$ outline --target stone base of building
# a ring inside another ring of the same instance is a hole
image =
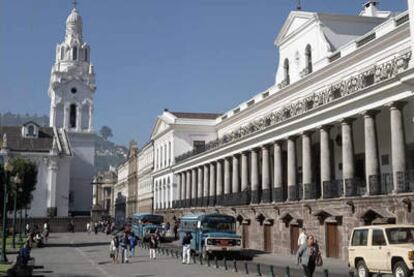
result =
[[[234,216],[237,220],[237,232],[243,236],[243,244],[247,248],[270,251],[274,253],[287,254],[292,254],[296,252],[297,242],[300,227],[306,227],[307,233],[315,236],[318,242],[324,257],[347,259],[347,247],[352,228],[365,225],[389,223],[406,224],[414,224],[414,192],[396,195],[389,195],[310,200],[278,203],[258,204],[227,206],[203,207],[173,209],[161,212],[165,217],[167,221],[173,222],[184,214],[198,212],[213,213],[217,212]],[[275,191],[273,195],[281,195]],[[252,198],[256,197],[253,191]]]

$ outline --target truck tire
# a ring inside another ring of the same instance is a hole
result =
[[[410,276],[410,272],[404,261],[399,261],[394,265],[393,270],[393,276],[396,277],[408,277]]]
[[[370,276],[369,271],[364,261],[365,260],[359,260],[357,263],[356,267],[357,275],[359,277],[368,277]]]

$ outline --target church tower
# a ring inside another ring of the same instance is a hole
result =
[[[83,41],[82,32],[82,19],[76,8],[73,8],[66,21],[65,40],[56,46],[56,60],[51,72],[51,76],[48,94],[51,99],[50,118],[50,127],[63,128],[70,132],[92,132],[93,96],[96,89],[95,80],[95,76],[93,66],[90,62],[90,48],[88,44]]]
[[[93,131],[93,97],[96,89],[94,68],[90,61],[90,48],[88,44],[83,41],[83,28],[82,19],[76,7],[74,7],[66,20],[65,35],[64,41],[56,46],[56,60],[52,67],[48,94],[51,99],[50,114],[50,126],[60,130],[67,136],[71,149],[70,173],[69,202],[69,211],[71,215],[88,215],[92,205],[92,187],[91,183],[95,172],[94,157],[95,159],[95,135]]]

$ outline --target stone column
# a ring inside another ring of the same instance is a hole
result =
[[[223,194],[224,190],[223,185],[223,178],[222,161],[220,160],[217,161],[216,170],[216,204],[221,205],[222,205],[223,201]]]
[[[254,150],[251,150],[251,203],[256,204],[260,203],[260,193],[259,182],[258,161],[258,154],[256,149],[252,149]]]
[[[333,191],[331,187],[331,160],[330,146],[329,143],[330,141],[329,136],[329,132],[330,126],[322,126],[320,129],[320,155],[321,169],[320,167],[321,173],[321,194],[322,198],[327,198],[331,197],[331,192]]]
[[[154,210],[157,210],[158,209],[157,194],[158,194],[157,191],[157,185],[155,182],[153,190],[153,206]]]
[[[197,200],[196,202],[197,196],[197,172],[196,168],[193,168],[191,174],[192,177],[191,182],[191,206],[194,207],[197,205]]]
[[[203,187],[203,206],[208,206],[209,188],[209,165],[204,165],[204,171],[203,169],[204,174]]]
[[[179,173],[177,174],[176,175],[177,192],[176,196],[177,194],[176,200],[174,206],[174,208],[180,208],[180,204],[182,199],[181,198],[181,174]]]
[[[248,153],[244,151],[241,155],[241,193],[242,191],[241,202],[243,204],[249,204],[250,202],[250,196],[249,181],[248,176],[249,178],[248,165]]]
[[[312,151],[311,132],[303,132],[302,135],[302,170],[303,178],[302,176],[303,196],[304,199],[316,199],[316,187],[313,182],[312,177]]]
[[[343,177],[343,195],[348,196],[352,196],[356,195],[355,179],[354,162],[353,137],[352,132],[352,119],[345,119],[341,121],[342,139],[342,160],[343,167],[342,165]]]
[[[79,131],[81,130],[82,114],[81,109],[82,111],[82,106],[80,103],[78,106],[77,104],[76,115],[76,130]]]
[[[88,126],[88,130],[91,131],[92,131],[93,127],[92,122],[93,109],[93,105],[89,105],[89,111]]]
[[[186,207],[190,207],[191,205],[191,172],[189,169],[186,174],[187,174],[186,177]]]
[[[406,177],[406,166],[405,145],[404,132],[403,121],[402,108],[404,103],[398,102],[390,104],[391,142],[392,171],[393,173],[393,193],[407,192],[408,188],[408,181]]]
[[[378,111],[371,110],[363,113],[364,121],[364,132],[365,154],[365,159],[366,181],[366,195],[374,195],[379,193],[380,186],[379,169],[378,147],[377,144],[376,128],[375,117]]]
[[[231,185],[230,162],[229,158],[225,158],[224,161],[224,187],[223,202],[227,204],[228,206],[231,196]]]
[[[287,140],[287,170],[288,192],[288,201],[293,201],[298,200],[297,189],[297,177],[296,150],[296,138],[294,137],[289,137]]]
[[[52,217],[57,216],[57,210],[56,195],[57,175],[58,165],[56,161],[50,159],[48,169],[49,167],[48,186],[47,211],[48,217]]]
[[[182,208],[186,207],[186,172],[182,172],[181,175],[182,176],[181,179],[181,206]]]
[[[261,201],[264,203],[270,203],[271,201],[271,193],[270,184],[271,180],[270,173],[270,164],[269,151],[268,146],[262,146],[261,150],[262,152],[262,194]]]
[[[240,193],[239,195],[240,190],[239,185],[240,187],[239,178],[239,160],[237,155],[234,155],[232,158],[232,193],[230,199],[231,200],[230,203],[233,204],[239,204],[240,202]]]
[[[216,194],[216,190],[215,169],[214,163],[210,163],[209,168],[210,177],[209,180],[209,197],[208,204],[209,206],[213,206],[216,204],[216,200],[215,196]]]
[[[282,202],[283,200],[283,177],[282,156],[282,142],[278,141],[274,143],[274,176],[273,193],[273,197],[272,197],[274,202]]]
[[[66,129],[70,128],[69,127],[69,122],[70,112],[70,108],[67,104],[66,106],[65,104],[64,109],[63,126]]]
[[[198,181],[197,198],[197,206],[202,206],[203,196],[203,169],[202,167],[198,167]]]

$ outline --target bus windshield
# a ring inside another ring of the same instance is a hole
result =
[[[163,221],[163,217],[159,215],[146,215],[137,219],[143,224],[150,224],[148,223],[157,224],[161,224]]]
[[[217,231],[225,231],[223,232],[230,231],[235,231],[235,224],[234,220],[230,220],[225,218],[207,218],[209,219],[205,219],[202,223],[203,230],[207,230],[212,231],[212,230]]]

